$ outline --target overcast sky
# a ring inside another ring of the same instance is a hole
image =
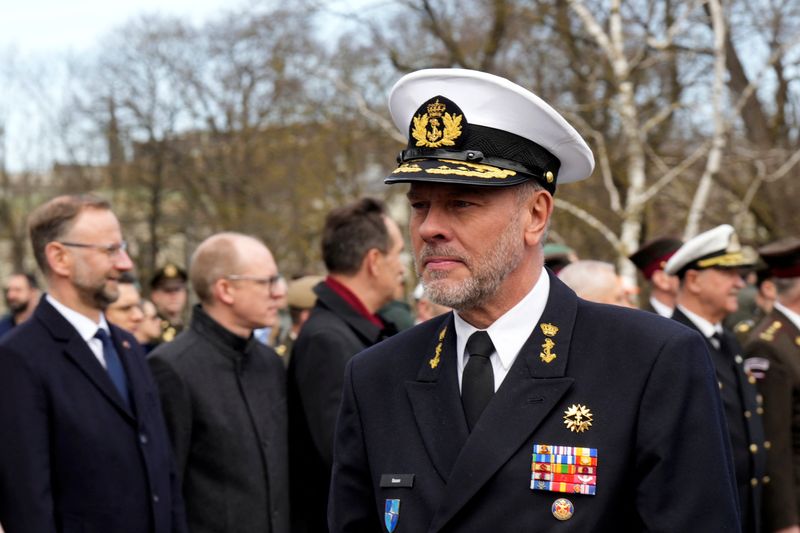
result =
[[[12,49],[23,55],[44,55],[62,52],[79,52],[89,49],[103,36],[132,17],[147,13],[159,13],[167,15],[178,15],[198,23],[222,10],[245,3],[237,0],[0,0],[0,49]]]

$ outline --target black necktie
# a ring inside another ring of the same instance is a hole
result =
[[[106,331],[99,328],[94,336],[102,341],[104,359],[106,364],[106,369],[115,387],[118,391],[123,400],[124,404],[130,408],[129,397],[125,373],[118,354],[111,339]]]
[[[711,343],[717,350],[722,351],[723,345],[721,332],[715,331],[709,339]]]
[[[477,331],[470,336],[467,342],[466,349],[470,357],[464,369],[462,379],[462,402],[468,426],[471,431],[494,393],[494,380],[492,366],[489,357],[494,351],[494,346],[488,334],[484,331]]]

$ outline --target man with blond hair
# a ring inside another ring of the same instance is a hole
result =
[[[183,507],[170,454],[170,447],[154,385],[141,350],[133,336],[105,320],[104,309],[119,297],[119,277],[133,266],[117,219],[106,201],[91,195],[58,196],[34,210],[29,217],[29,230],[35,257],[47,281],[48,292],[39,303],[32,318],[12,330],[0,345],[0,520],[7,533],[23,533],[89,531],[124,533],[166,533],[186,531]]]
[[[260,240],[243,234],[227,232],[211,236],[200,244],[192,256],[189,273],[190,282],[200,302],[193,310],[190,326],[169,343],[161,345],[153,351],[148,360],[158,385],[186,502],[188,522],[192,533],[235,531],[243,533],[289,533],[287,421],[284,366],[276,353],[253,337],[253,329],[275,325],[279,302],[286,289],[271,253]]]

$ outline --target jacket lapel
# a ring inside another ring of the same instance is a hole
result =
[[[518,355],[508,374],[490,402],[457,457],[448,480],[446,493],[431,523],[430,531],[439,531],[519,449],[547,417],[571,387],[574,380],[565,376],[572,330],[577,312],[577,296],[556,278],[551,275],[548,303],[539,322],[532,325],[533,331]]]
[[[416,381],[410,381],[405,384],[408,397],[411,403],[420,434],[435,468],[444,482],[448,480],[454,463],[468,436],[468,431],[460,399],[457,377],[456,338],[453,323],[452,312],[440,324],[430,342]]]
[[[133,420],[133,416],[124,405],[109,376],[87,344],[70,323],[43,297],[36,310],[34,315],[50,333],[54,341],[62,346],[64,354],[77,366],[86,377],[126,418]]]

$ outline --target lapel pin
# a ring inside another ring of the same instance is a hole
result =
[[[131,345],[130,345],[129,341],[125,340],[123,340],[122,345],[125,349],[130,349]]]
[[[439,333],[439,341],[435,349],[435,354],[433,358],[429,362],[430,368],[435,369],[439,365],[440,361],[440,357],[443,346],[443,342],[447,331],[447,326]]]
[[[571,501],[565,498],[559,498],[552,503],[551,510],[552,514],[557,520],[562,521],[568,520],[574,515],[574,507]]]
[[[385,506],[384,521],[386,529],[389,533],[393,533],[397,525],[399,518],[399,511],[400,499],[385,499]]]
[[[574,432],[581,433],[586,431],[593,425],[593,415],[588,407],[580,404],[574,404],[565,411],[564,422],[567,428]]]
[[[558,355],[552,351],[555,346],[555,342],[551,337],[555,336],[559,330],[558,326],[548,323],[541,323],[540,327],[544,335],[547,337],[542,345],[542,352],[540,352],[540,357],[542,361],[548,364],[554,360]]]

